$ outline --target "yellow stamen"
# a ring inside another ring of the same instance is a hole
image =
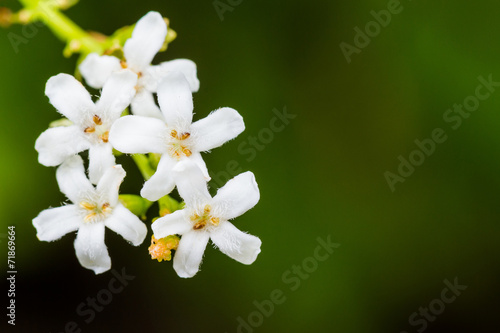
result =
[[[109,131],[104,132],[101,136],[100,134],[99,138],[105,143],[107,143],[109,139]]]
[[[95,127],[88,127],[84,129],[84,132],[87,133],[91,133],[95,132]]]
[[[219,224],[220,220],[218,217],[212,217],[210,220],[210,222],[216,226]]]
[[[188,149],[184,147],[182,147],[182,152],[188,157],[192,155],[192,154],[191,150]]]
[[[93,122],[97,125],[102,125],[102,120],[98,115],[94,115],[93,118]]]
[[[110,211],[111,211],[110,204],[108,203],[104,203],[102,206],[101,211],[102,209],[102,212],[106,213]]]
[[[194,225],[193,228],[194,230],[198,230],[204,228],[206,225],[206,220],[204,219]]]
[[[87,210],[93,210],[97,208],[98,207],[94,204],[93,204],[86,202],[80,202],[80,207],[81,207]]]
[[[180,140],[184,140],[190,137],[190,133],[188,132],[186,132],[179,134],[178,133],[176,130],[172,130],[170,135],[174,138]]]
[[[93,220],[97,214],[94,212],[91,213],[85,216],[84,220],[85,222],[89,222]]]

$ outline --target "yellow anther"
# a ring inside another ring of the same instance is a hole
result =
[[[88,127],[84,129],[84,132],[87,133],[91,133],[95,132],[95,127]]]
[[[210,220],[211,223],[216,226],[220,223],[220,219],[217,217],[212,217]]]
[[[210,205],[205,205],[204,209],[204,213],[208,213],[212,210],[211,209]]]
[[[104,132],[101,136],[100,134],[99,138],[105,143],[107,143],[109,139],[109,131]]]
[[[204,219],[194,225],[193,228],[194,230],[198,230],[204,228],[206,225],[206,220]]]
[[[101,210],[103,211],[101,212],[106,212],[104,213],[111,211],[111,208],[109,203],[104,203],[102,206]]]
[[[113,210],[112,209],[109,203],[105,203],[100,206],[99,206],[95,204],[83,201],[78,205],[82,208],[88,211],[88,214],[84,217],[84,221],[87,222],[91,222],[102,219],[103,218],[109,213]]]
[[[94,212],[91,213],[85,216],[84,220],[85,222],[89,222],[93,220],[96,216],[97,214]]]
[[[186,132],[179,134],[176,130],[172,130],[170,135],[174,138],[180,140],[184,140],[190,137],[190,133]]]
[[[93,122],[97,125],[102,125],[102,120],[98,115],[94,115],[93,118]]]
[[[81,207],[87,210],[94,210],[98,207],[96,205],[91,203],[85,202],[80,202],[80,207]]]
[[[191,150],[188,149],[184,147],[182,147],[182,152],[188,157],[192,155],[192,154]]]

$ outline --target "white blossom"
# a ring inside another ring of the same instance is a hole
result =
[[[138,78],[136,94],[131,103],[132,112],[137,115],[161,118],[161,113],[156,104],[152,93],[156,92],[159,81],[168,73],[172,71],[178,71],[183,73],[188,81],[192,93],[199,90],[199,82],[195,63],[187,59],[177,59],[152,66],[151,63],[154,57],[160,50],[165,40],[167,33],[167,25],[161,15],[157,12],[149,12],[137,22],[130,39],[126,41],[123,51],[125,60],[121,61],[117,57],[93,53],[88,55],[79,67],[81,73],[88,85],[95,88],[101,88],[113,72],[126,68],[134,72]]]
[[[228,181],[225,186],[219,189],[215,197],[211,197],[207,189],[207,185],[199,168],[187,160],[179,164],[174,172],[183,173],[184,175],[177,184],[179,193],[186,203],[185,208],[160,218],[153,223],[152,227],[155,237],[159,239],[175,234],[182,235],[174,259],[174,269],[180,277],[192,277],[198,272],[206,246],[209,239],[226,255],[244,264],[252,264],[260,253],[261,241],[258,237],[245,233],[236,228],[229,220],[241,215],[256,205],[260,197],[259,191],[253,172],[245,172]]]
[[[106,169],[115,164],[115,159],[112,153],[112,146],[108,141],[109,131],[113,122],[120,117],[121,113],[129,104],[135,92],[134,87],[137,80],[136,76],[129,71],[121,71],[113,74],[103,87],[100,100],[94,103],[90,95],[80,82],[70,75],[66,74],[60,74],[49,79],[46,85],[45,93],[49,98],[51,104],[63,115],[71,121],[74,125],[50,128],[40,135],[35,144],[35,148],[39,154],[39,162],[46,166],[57,166],[64,162],[67,158],[85,150],[89,149],[89,176],[92,183],[96,184]]]
[[[78,231],[74,245],[78,260],[83,267],[94,270],[97,275],[110,269],[111,261],[104,240],[104,231],[106,226],[120,235],[135,246],[141,245],[147,233],[147,228],[143,222],[120,203],[118,199],[118,189],[126,173],[120,165],[113,166],[107,169],[95,188],[85,176],[83,162],[80,156],[76,155],[67,159],[57,170],[56,176],[60,189],[72,203],[58,208],[50,208],[43,211],[32,221],[37,231],[37,238],[42,241],[54,241],[71,232]]]
[[[189,85],[184,76],[178,72],[171,72],[161,82],[158,88],[158,97],[161,110],[163,114],[163,120],[149,117],[133,116],[126,116],[119,119],[112,126],[109,137],[113,147],[124,153],[153,153],[162,154],[155,174],[144,184],[141,195],[151,201],[155,201],[171,192],[175,186],[177,176],[172,171],[179,162],[188,159],[195,163],[202,171],[206,180],[210,179],[208,171],[200,153],[220,146],[227,141],[233,139],[243,131],[245,127],[242,118],[236,110],[229,108],[222,108],[215,111],[205,118],[192,123],[193,111],[193,101]]]

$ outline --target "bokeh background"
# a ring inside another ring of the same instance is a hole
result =
[[[55,180],[55,169],[38,164],[34,141],[58,115],[43,93],[46,79],[61,72],[74,73],[76,58],[62,58],[63,45],[44,26],[15,52],[7,36],[10,31],[22,36],[21,26],[0,30],[0,179],[1,271],[6,272],[7,225],[17,226],[17,326],[8,328],[3,314],[2,325],[12,332],[64,332],[69,321],[83,332],[385,332],[498,332],[499,295],[500,185],[500,91],[493,92],[455,131],[442,119],[445,111],[474,93],[481,76],[500,80],[499,4],[495,1],[469,2],[401,1],[402,10],[348,63],[339,46],[341,42],[353,44],[356,26],[362,29],[374,18],[369,12],[387,9],[388,1],[289,1],[233,0],[221,21],[212,1],[111,1],[85,0],[65,13],[82,27],[108,34],[120,27],[134,23],[147,12],[155,9],[169,18],[179,37],[154,62],[186,57],[196,62],[202,89],[194,95],[196,120],[221,106],[232,106],[243,115],[247,128],[238,138],[204,157],[213,175],[236,169],[254,171],[261,191],[261,201],[255,208],[236,220],[234,225],[263,239],[262,252],[252,266],[241,265],[209,246],[200,273],[188,280],[177,277],[170,262],[157,263],[148,257],[149,238],[136,249],[109,231],[106,238],[114,269],[136,277],[87,323],[76,308],[107,287],[114,273],[108,272],[98,276],[78,264],[73,247],[74,234],[52,243],[38,242],[31,221],[41,210],[64,203]],[[402,183],[397,183],[392,192],[383,174],[387,171],[397,173],[400,155],[406,158],[417,147],[413,141],[429,138],[435,128],[443,128],[448,138]],[[445,278],[452,283],[455,278],[468,288],[428,324],[411,324],[408,317],[441,297]],[[254,159],[237,148],[265,132],[278,109],[297,116],[265,143],[259,141]],[[313,256],[319,237],[341,244],[330,256],[302,278],[288,271]],[[123,193],[137,193],[141,185],[140,175],[127,158],[119,159],[129,173],[122,187]],[[285,301],[275,305],[272,315],[259,317],[254,301],[264,302],[276,288],[282,291]],[[7,286],[4,282],[2,305],[7,307]],[[15,1],[0,1],[0,6],[18,7]],[[239,317],[248,322],[254,326],[240,327]],[[293,285],[282,277],[295,277]]]

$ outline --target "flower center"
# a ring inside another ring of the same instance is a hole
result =
[[[84,218],[84,222],[89,223],[98,222],[96,221],[101,221],[106,218],[106,217],[112,210],[109,203],[105,203],[101,205],[96,204],[83,201],[78,205],[83,209],[85,214],[86,214]]]
[[[196,213],[190,216],[190,220],[193,222],[193,229],[195,230],[199,230],[205,228],[207,225],[212,226],[218,226],[220,221],[219,217],[215,217],[210,214],[211,210],[211,208],[209,205],[205,205],[203,212],[201,215],[197,214]]]
[[[171,156],[175,158],[179,159],[183,156],[188,157],[192,155],[192,151],[187,147],[186,140],[190,137],[190,133],[186,132],[179,134],[176,130],[172,130],[170,134],[171,138],[168,150]]]
[[[92,134],[99,140],[105,143],[107,143],[109,138],[109,130],[103,125],[103,121],[102,120],[98,115],[94,115],[92,119],[93,123],[92,125],[84,129],[84,132],[88,134]]]

